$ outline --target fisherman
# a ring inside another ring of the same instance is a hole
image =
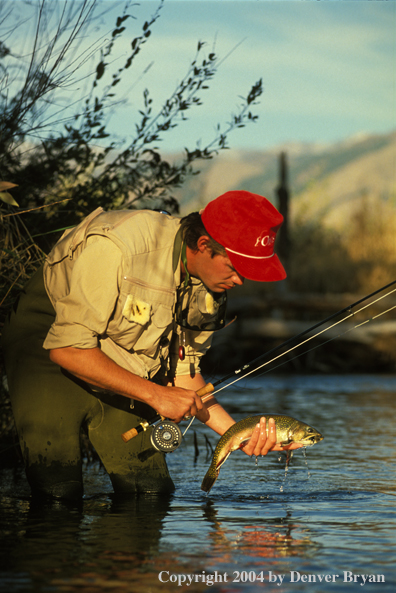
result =
[[[149,429],[125,445],[120,434],[158,414],[177,423],[194,415],[221,436],[235,422],[213,396],[199,397],[196,392],[206,385],[200,371],[200,360],[210,346],[214,332],[224,327],[227,291],[243,283],[245,278],[257,281],[283,280],[287,276],[274,250],[275,236],[284,218],[266,198],[246,191],[230,191],[211,201],[200,213],[193,213],[181,219],[156,211],[105,211],[97,209],[76,227],[65,232],[20,296],[3,331],[3,348],[12,406],[27,475],[33,494],[66,499],[81,498],[83,491],[80,431],[84,430],[109,474],[115,494],[160,493],[172,492],[174,488],[163,454],[152,447]],[[269,450],[282,450],[276,443],[275,425],[270,421],[268,438],[264,418],[242,450],[249,455],[266,455]]]

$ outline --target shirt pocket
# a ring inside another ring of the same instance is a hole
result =
[[[109,324],[109,336],[117,343],[128,350],[140,351],[150,356],[154,356],[158,348],[161,337],[172,330],[175,295],[173,290],[153,285],[132,277],[124,276],[121,283],[118,302],[111,326]]]

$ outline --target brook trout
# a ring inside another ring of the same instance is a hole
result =
[[[267,436],[268,434],[268,422],[270,418],[274,418],[276,427],[277,442],[285,446],[293,442],[302,444],[305,446],[311,446],[323,439],[323,436],[315,429],[300,421],[288,416],[280,415],[275,415],[263,414],[245,418],[232,426],[225,432],[218,442],[212,460],[211,464],[201,484],[201,489],[206,492],[210,491],[219,474],[221,466],[232,452],[240,448],[245,442],[249,440],[256,426],[262,417],[266,417]]]

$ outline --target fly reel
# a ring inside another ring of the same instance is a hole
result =
[[[153,429],[150,437],[152,446],[156,449],[165,453],[174,451],[181,445],[182,437],[182,433],[177,424],[169,420],[164,420],[156,425]]]

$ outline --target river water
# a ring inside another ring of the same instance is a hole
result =
[[[214,433],[195,421],[187,433],[180,448],[168,456],[168,463],[177,488],[170,499],[163,500],[147,497],[120,502],[113,501],[110,482],[98,465],[89,465],[85,470],[86,493],[81,505],[69,507],[61,503],[34,507],[24,475],[19,469],[1,471],[0,502],[0,591],[5,593],[68,592],[74,591],[87,593],[151,591],[282,592],[310,592],[315,593],[365,591],[393,593],[396,589],[396,483],[395,376],[267,376],[243,381],[219,393],[218,398],[236,419],[259,413],[285,413],[316,427],[324,436],[324,440],[303,452],[295,453],[286,475],[284,454],[273,453],[257,461],[238,451],[230,455],[209,495],[200,490],[201,481],[210,463],[210,451],[206,437],[214,447],[217,441]],[[200,452],[196,457],[195,439]]]

